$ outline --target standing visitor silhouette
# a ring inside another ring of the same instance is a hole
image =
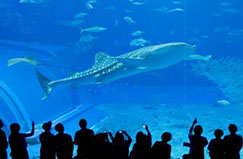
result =
[[[235,124],[230,124],[228,128],[228,129],[230,132],[230,134],[224,137],[225,149],[225,158],[228,159],[240,159],[240,151],[242,147],[242,136],[241,136],[237,134],[236,133],[238,128],[237,127]]]
[[[129,159],[129,148],[132,141],[132,139],[128,134],[126,131],[118,131],[115,136],[114,139],[111,133],[110,132],[108,133],[110,137],[112,140],[112,157],[115,159]],[[126,136],[127,140],[124,139],[124,135]]]
[[[32,124],[32,129],[30,133],[19,133],[20,129],[20,125],[18,123],[14,123],[10,125],[11,134],[10,134],[9,138],[9,142],[11,150],[10,157],[11,155],[12,159],[29,159],[29,155],[28,155],[26,139],[28,137],[30,137],[34,135],[34,130],[35,125],[33,121]]]
[[[170,159],[171,153],[171,145],[167,143],[171,140],[172,137],[170,133],[166,132],[164,133],[163,133],[161,137],[162,139],[162,141],[159,141],[155,142],[153,146],[152,145],[151,154],[151,159]]]
[[[216,129],[214,133],[215,137],[215,139],[212,139],[209,144],[208,146],[209,154],[211,159],[224,159],[224,154],[225,150],[224,141],[222,138],[223,134],[224,134],[222,130],[220,129]]]
[[[87,128],[87,121],[85,119],[81,119],[79,122],[79,125],[81,129],[76,132],[75,135],[74,140],[74,144],[78,146],[77,153],[76,159],[83,159],[88,158],[90,152],[91,146],[94,140],[94,134],[93,130]]]
[[[64,126],[60,123],[59,123],[55,126],[55,130],[59,133],[55,136],[56,149],[57,157],[57,159],[72,159],[73,151],[73,144],[72,137],[68,134],[64,133]]]
[[[41,145],[40,152],[40,159],[55,159],[55,140],[54,136],[51,132],[50,129],[51,131],[52,122],[46,122],[48,123],[44,123],[42,127],[44,130],[44,131],[39,137]]]
[[[190,144],[190,152],[189,152],[191,159],[204,159],[204,148],[208,143],[207,138],[202,136],[201,135],[203,131],[203,130],[202,126],[199,125],[195,126],[196,123],[197,125],[197,119],[195,118],[191,127],[189,131],[188,138],[189,136]]]
[[[132,150],[130,154],[130,158],[133,159],[149,159],[150,151],[151,151],[152,137],[147,125],[145,125],[143,126],[147,133],[147,135],[142,132],[141,131],[137,133],[136,138],[136,143],[134,145]]]
[[[0,120],[0,159],[7,159],[7,152],[8,144],[5,132],[2,130],[2,129],[4,125],[1,119]]]

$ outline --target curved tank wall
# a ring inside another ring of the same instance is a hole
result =
[[[36,78],[35,77],[35,67],[24,65],[17,67],[8,68],[6,63],[10,58],[18,56],[25,56],[27,52],[32,52],[28,55],[39,56],[47,56],[48,53],[37,49],[31,49],[31,46],[27,43],[28,47],[20,46],[14,43],[13,44],[8,41],[2,42],[0,45],[1,50],[5,53],[0,55],[1,61],[1,93],[2,101],[6,103],[3,107],[8,107],[9,110],[14,109],[12,105],[6,100],[13,100],[14,106],[16,108],[25,110],[24,112],[20,110],[18,111],[23,113],[23,117],[21,120],[31,119],[37,122],[42,122],[52,118],[59,115],[80,104],[75,91],[59,91],[54,94],[58,95],[51,100],[43,102],[40,99],[42,95],[41,93],[42,91]],[[53,72],[47,70],[51,77],[56,78]],[[58,109],[60,114],[56,113],[57,105],[61,105]],[[30,122],[28,121],[20,121],[23,122],[27,122],[29,127]],[[5,96],[8,96],[9,99],[6,99]],[[19,119],[16,121],[20,122]],[[36,92],[39,91],[39,93]],[[45,112],[48,111],[48,113]]]

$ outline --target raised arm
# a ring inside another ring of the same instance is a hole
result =
[[[147,125],[144,125],[144,127],[147,133],[147,135],[150,139],[152,137]]]
[[[192,134],[194,127],[197,122],[197,118],[195,118],[190,128],[189,133],[190,134]]]
[[[132,142],[132,138],[130,137],[126,131],[122,131],[123,134],[128,138],[128,142],[131,143]]]
[[[147,125],[142,126],[144,127],[147,133],[147,140],[149,145],[151,146],[152,144],[152,136],[149,130]]]
[[[35,124],[33,120],[32,122],[32,129],[30,133],[22,134],[24,137],[30,137],[34,135],[35,128]]]

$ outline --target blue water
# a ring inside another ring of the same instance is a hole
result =
[[[161,132],[168,130],[175,133],[179,128],[182,132],[171,142],[175,149],[172,153],[175,159],[188,150],[181,148],[182,137],[184,141],[192,119],[197,115],[206,128],[205,135],[212,135],[212,129],[219,127],[227,131],[227,124],[234,122],[242,126],[243,122],[239,119],[242,112],[240,105],[242,98],[241,90],[243,86],[241,75],[243,43],[243,3],[239,0],[217,0],[213,1],[187,0],[168,0],[164,1],[156,0],[135,1],[121,0],[97,0],[91,1],[71,0],[44,0],[40,4],[38,0],[32,0],[31,2],[21,3],[17,0],[0,0],[0,82],[0,99],[1,111],[0,116],[6,124],[5,130],[8,131],[8,125],[15,121],[20,122],[24,131],[28,131],[30,125],[27,119],[36,121],[37,125],[49,120],[54,120],[81,105],[85,112],[79,110],[80,116],[68,116],[61,120],[73,136],[74,131],[78,129],[77,123],[80,117],[88,118],[89,126],[99,132],[110,128],[114,132],[122,128],[123,124],[119,127],[113,126],[114,122],[122,122],[122,118],[131,119],[131,113],[139,115],[145,115],[146,121],[137,117],[137,123],[129,124],[127,120],[127,128],[131,135],[135,136],[135,131],[139,131],[141,122],[152,122],[153,141],[158,140]],[[59,79],[89,68],[93,65],[95,54],[102,51],[110,55],[115,56],[135,50],[143,46],[131,46],[130,41],[137,38],[142,38],[148,41],[144,46],[160,44],[171,42],[186,42],[197,47],[196,54],[205,55],[211,54],[215,62],[211,65],[207,63],[208,68],[201,71],[192,69],[193,65],[197,65],[199,61],[184,61],[162,70],[152,71],[121,79],[107,84],[78,86],[55,87],[49,98],[41,102],[42,90],[35,74],[35,67],[27,64],[19,64],[8,68],[7,63],[9,59],[19,57],[33,57],[36,61],[46,64],[38,67],[44,75],[53,80]],[[93,26],[106,27],[105,31],[80,33],[81,28],[85,29]],[[161,115],[177,126],[162,126],[156,123],[156,118],[161,121]],[[217,116],[214,112],[222,112],[222,123],[210,121]],[[222,58],[232,58],[239,62],[231,64],[228,60],[224,63],[217,61]],[[133,32],[139,30],[145,33],[141,36],[132,36]],[[123,18],[127,16],[131,18],[136,22],[130,24]],[[79,12],[85,13],[85,17],[73,18]],[[226,100],[231,104],[216,104],[220,100]],[[239,114],[233,117],[228,114],[235,111]],[[175,124],[183,119],[187,119],[180,125]],[[158,115],[162,110],[168,113]],[[35,157],[38,150],[32,150]],[[196,110],[197,106],[201,108],[201,112]],[[167,112],[179,112],[172,115]],[[199,74],[206,71],[208,74]],[[123,109],[125,104],[128,109]],[[165,108],[158,105],[166,105]],[[187,116],[180,116],[179,113]],[[141,5],[136,5],[137,1]],[[175,152],[179,149],[183,151]]]

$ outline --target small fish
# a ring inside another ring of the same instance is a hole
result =
[[[44,3],[48,1],[49,0],[20,0],[19,3]]]
[[[156,12],[167,13],[168,14],[169,13],[182,12],[184,12],[184,9],[180,8],[178,8],[170,9],[166,7],[163,7],[155,9],[152,10]]]
[[[168,13],[169,11],[170,10],[166,7],[160,7],[162,8],[157,8],[152,10],[152,11],[157,12]]]
[[[217,104],[219,104],[223,106],[231,105],[230,104],[230,102],[226,100],[219,100],[218,99]]]
[[[81,12],[74,15],[75,20],[76,19],[83,18],[89,15],[86,13]]]
[[[127,16],[125,16],[124,19],[128,24],[136,24],[136,20],[135,22],[131,17]]]
[[[145,4],[147,2],[145,1],[142,2],[131,0],[128,1],[130,2],[134,5],[140,6]]]
[[[8,61],[7,65],[8,67],[21,63],[26,63],[36,66],[40,64],[33,58],[31,57],[21,57],[19,58],[13,58],[9,60]]]
[[[93,5],[90,3],[86,3],[86,7],[89,11],[90,10],[94,9]]]
[[[132,33],[132,36],[141,36],[145,34],[143,31],[139,30],[135,31]]]
[[[150,43],[150,42],[142,38],[137,38],[139,39],[134,39],[130,42],[130,46],[144,46]]]
[[[86,3],[86,8],[89,10],[95,9],[94,8],[93,4],[97,2],[95,0],[91,0]]]
[[[169,13],[180,12],[184,12],[184,9],[180,8],[175,8],[170,10],[169,9]]]
[[[107,28],[98,26],[93,26],[93,27],[82,29],[81,27],[80,33],[87,32],[96,33],[97,32],[101,32],[107,30]]]
[[[174,5],[178,5],[182,3],[181,2],[177,0],[174,0],[173,3]]]

